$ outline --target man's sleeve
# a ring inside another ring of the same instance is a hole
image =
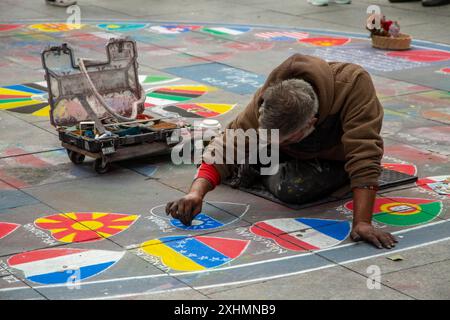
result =
[[[221,181],[219,172],[216,170],[214,166],[206,163],[202,163],[198,169],[197,173],[194,179],[203,178],[207,180],[211,185],[213,189],[218,185],[219,185]]]
[[[378,186],[378,181],[381,171],[381,161],[383,154],[383,141],[380,134],[383,116],[383,108],[377,97],[370,75],[365,71],[361,71],[357,76],[354,82],[350,93],[341,114],[343,132],[342,141],[346,157],[346,163],[345,168],[349,175],[351,182],[351,188],[366,186]]]
[[[215,169],[219,172],[222,182],[232,174],[234,165],[233,159],[227,159],[227,154],[233,154],[235,160],[237,151],[236,146],[237,146],[236,142],[227,144],[226,134],[222,134],[221,136],[215,137],[207,147],[203,155],[203,161],[214,166]],[[226,129],[241,129],[245,131],[249,129],[258,129],[258,122],[259,112],[258,108],[261,96],[261,88],[255,92],[252,100],[242,112],[238,114],[236,118],[227,125]],[[214,159],[222,159],[221,163],[217,163]],[[228,153],[226,148],[233,148]],[[245,151],[248,151],[247,146]]]

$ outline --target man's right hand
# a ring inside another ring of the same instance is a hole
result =
[[[190,226],[193,219],[197,214],[201,212],[203,198],[196,193],[190,193],[175,201],[169,202],[166,206],[166,214],[168,215],[170,214],[173,218],[178,219],[186,226]]]
[[[170,214],[173,218],[178,219],[186,226],[190,226],[193,219],[197,214],[201,212],[202,208],[202,203],[203,199],[208,192],[213,189],[212,185],[207,179],[201,178],[196,178],[193,183],[188,194],[181,198],[175,201],[169,202],[166,206],[166,214],[169,215]]]

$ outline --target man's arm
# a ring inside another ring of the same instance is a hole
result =
[[[354,203],[352,238],[357,241],[364,240],[380,248],[391,248],[396,242],[395,238],[389,233],[375,228],[371,223],[379,176],[381,171],[380,163],[383,153],[383,141],[380,134],[383,116],[383,108],[377,97],[370,75],[365,71],[359,70],[353,84],[345,105],[341,112],[344,133],[342,139],[346,156],[346,169],[350,177]]]
[[[395,242],[399,242],[390,233],[379,230],[372,226],[371,222],[372,220],[373,210],[376,194],[376,190],[373,190],[365,188],[353,188],[353,225],[351,235],[352,239],[356,241],[364,240],[371,243],[381,249],[382,247],[390,249],[395,246]]]

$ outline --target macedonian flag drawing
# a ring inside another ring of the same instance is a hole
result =
[[[80,242],[90,242],[102,240],[115,235],[129,228],[139,217],[138,215],[123,214],[115,213],[91,212],[73,212],[69,213],[64,213],[43,217],[35,220],[35,225],[42,229],[50,231],[52,236],[58,241],[67,243]]]

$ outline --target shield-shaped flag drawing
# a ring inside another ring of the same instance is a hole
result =
[[[326,47],[337,46],[341,46],[346,44],[350,42],[351,40],[352,39],[348,38],[328,37],[314,37],[310,38],[300,39],[299,42],[304,43],[310,44],[316,46]]]
[[[417,168],[415,165],[411,164],[407,164],[389,163],[382,163],[383,168],[389,169],[395,171],[411,175],[416,175],[417,173]]]
[[[445,195],[450,197],[450,175],[444,175],[442,176],[434,176],[420,179],[415,183],[419,186],[425,189],[433,191],[441,195]]]
[[[33,282],[44,284],[55,284],[74,283],[96,275],[104,271],[113,265],[122,258],[125,252],[121,252],[102,250],[95,250],[64,248],[53,248],[27,252],[14,255],[7,260],[9,266],[22,271],[27,279]]]
[[[294,251],[310,251],[322,249],[334,246],[346,239],[350,232],[350,222],[343,220],[315,219],[311,218],[282,218],[280,219],[274,219],[258,222],[250,227],[250,231],[257,235],[274,240],[278,245],[286,249]]]
[[[103,240],[119,233],[129,228],[139,217],[138,215],[121,214],[115,213],[91,212],[75,212],[71,213],[64,213],[43,217],[35,220],[35,225],[42,229],[50,231],[52,235],[56,240],[67,243],[78,242],[87,242]]]
[[[430,221],[437,217],[442,212],[442,203],[443,202],[429,199],[397,197],[393,197],[389,198],[378,198],[376,199],[373,211],[373,220],[389,225],[398,226],[411,226],[425,223]],[[348,210],[353,210],[353,200],[344,205]]]
[[[203,236],[188,237],[184,236],[169,236],[151,240],[141,244],[141,249],[146,253],[160,258],[162,263],[173,270],[186,271],[199,271],[219,267],[230,262],[240,256],[246,249],[250,241],[246,240]]]
[[[5,237],[13,232],[18,228],[20,227],[20,225],[15,223],[4,222],[0,222],[0,239],[4,238]]]

